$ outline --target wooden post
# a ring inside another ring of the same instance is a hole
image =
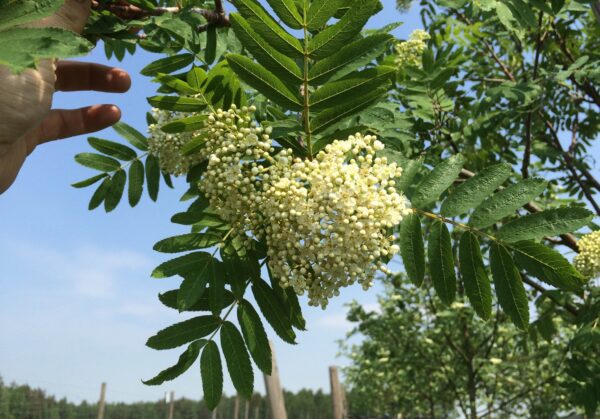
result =
[[[333,419],[343,419],[346,417],[345,402],[345,397],[339,378],[338,371],[337,367],[331,366],[329,369],[331,389],[331,394],[333,406]]]
[[[98,414],[98,419],[104,419],[105,406],[106,388],[106,383],[103,382],[101,385],[101,390],[99,403]]]
[[[245,406],[244,419],[251,419],[249,418],[250,410],[250,403],[247,399],[245,402]]]
[[[168,419],[173,419],[174,415],[174,403],[175,395],[174,391],[171,391],[170,394],[170,400],[168,412]]]
[[[239,419],[239,408],[240,400],[240,396],[239,393],[236,397],[234,404],[234,412],[233,419]]]
[[[275,355],[274,346],[271,340],[269,342],[272,355],[272,371],[270,376],[265,374],[264,373],[265,386],[269,403],[271,415],[271,419],[287,419],[287,414],[285,408],[285,404],[278,370]]]

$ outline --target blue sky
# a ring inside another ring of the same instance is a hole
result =
[[[13,187],[0,198],[0,374],[5,381],[23,383],[46,389],[50,394],[76,401],[97,399],[101,382],[108,382],[108,400],[116,401],[155,400],[164,397],[164,392],[174,390],[177,395],[197,399],[202,397],[199,372],[196,366],[175,381],[159,387],[145,387],[140,380],[149,378],[162,369],[176,362],[179,351],[154,351],[144,346],[146,339],[160,329],[185,318],[163,307],[156,298],[157,293],[177,287],[175,279],[159,280],[149,278],[151,270],[166,258],[152,251],[152,245],[162,238],[185,232],[182,227],[169,223],[170,216],[187,206],[178,201],[184,186],[180,181],[178,190],[161,189],[159,203],[153,203],[147,198],[134,210],[123,204],[110,215],[100,211],[88,212],[87,206],[92,190],[75,190],[68,185],[92,174],[74,162],[73,155],[90,149],[83,136],[41,146],[29,158]],[[345,362],[336,357],[338,349],[336,341],[343,338],[349,327],[345,320],[344,303],[357,299],[368,306],[375,307],[377,288],[366,293],[358,288],[350,288],[333,301],[326,312],[305,306],[309,331],[299,335],[299,346],[290,346],[274,338],[283,386],[294,391],[303,387],[328,390],[328,366]],[[55,108],[74,108],[94,103],[115,103],[122,108],[124,121],[145,132],[146,97],[152,95],[156,87],[146,78],[138,75],[141,68],[158,57],[141,51],[134,57],[128,56],[121,64],[113,60],[109,63],[124,68],[133,75],[133,88],[123,96],[84,92],[56,94],[54,104]],[[368,24],[372,28],[399,20],[406,22],[394,34],[403,39],[421,24],[417,9],[400,16],[391,0],[384,0],[385,9]],[[101,46],[83,60],[107,63]],[[116,140],[118,136],[109,128],[95,136]],[[260,392],[264,389],[262,377],[256,371],[255,386]],[[226,380],[225,391],[232,395],[234,387]]]

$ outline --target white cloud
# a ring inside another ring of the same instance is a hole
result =
[[[11,243],[10,247],[4,245],[13,256],[20,260],[20,264],[29,268],[38,276],[46,278],[50,281],[58,281],[57,285],[62,286],[66,283],[70,290],[79,296],[91,298],[109,298],[114,296],[120,282],[132,275],[148,275],[152,266],[150,260],[140,253],[120,250],[104,249],[91,245],[87,245],[71,249],[62,249],[58,251],[39,245],[28,243]]]
[[[316,320],[315,325],[318,327],[333,329],[337,329],[350,330],[352,325],[346,318],[346,313],[330,313],[332,314],[327,314],[320,317]]]

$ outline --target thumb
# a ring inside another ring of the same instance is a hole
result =
[[[70,30],[78,33],[82,33],[90,13],[91,4],[91,0],[66,0],[59,10],[53,15],[36,22],[26,25],[30,27],[57,27]]]

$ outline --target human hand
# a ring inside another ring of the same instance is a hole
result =
[[[97,131],[116,123],[120,118],[120,111],[115,105],[96,105],[73,110],[51,109],[52,98],[55,91],[73,91],[92,90],[108,92],[124,92],[129,89],[131,82],[129,75],[122,70],[97,64],[63,61],[56,63],[50,60],[41,61],[36,70],[27,70],[20,75],[11,74],[7,68],[0,66],[0,155],[0,193],[4,192],[14,181],[27,156],[40,144],[50,141]],[[28,26],[49,26],[66,28],[78,32],[82,31],[89,14],[91,1],[87,0],[67,0],[61,9],[54,15]]]

